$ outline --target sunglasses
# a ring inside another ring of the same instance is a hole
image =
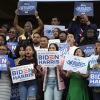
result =
[[[10,34],[15,34],[15,32],[13,31],[9,31]]]
[[[33,38],[41,38],[38,36],[33,36]]]

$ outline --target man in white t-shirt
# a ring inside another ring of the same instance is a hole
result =
[[[41,37],[39,33],[37,32],[33,34],[32,39],[33,44],[34,46],[35,51],[36,50],[40,49],[40,41]]]
[[[69,33],[67,36],[67,42],[70,42],[70,48],[68,54],[69,54],[73,55],[75,50],[77,50],[75,49],[79,48],[74,45],[75,43],[75,39],[73,34]]]

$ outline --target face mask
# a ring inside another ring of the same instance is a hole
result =
[[[100,63],[100,59],[97,59],[97,63]]]

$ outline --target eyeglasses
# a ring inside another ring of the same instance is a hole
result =
[[[8,49],[0,49],[0,51],[6,51]]]
[[[10,35],[11,33],[14,34],[16,33],[13,31],[9,31]]]
[[[33,36],[33,38],[41,38],[38,36]]]

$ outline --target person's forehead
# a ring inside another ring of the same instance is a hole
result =
[[[41,37],[41,40],[49,40],[47,38],[43,37]]]
[[[40,35],[38,34],[33,34],[33,36],[39,36],[40,38]]]
[[[59,20],[56,18],[52,18],[52,20]]]
[[[28,46],[24,49],[32,49],[32,47],[30,46]]]
[[[53,44],[52,44],[48,47],[55,47],[55,48],[57,47]]]
[[[95,43],[95,45],[100,45],[100,43]]]
[[[10,31],[15,31],[15,29],[13,28],[11,28]]]
[[[55,27],[54,31],[58,31],[57,27],[56,29]]]
[[[31,25],[31,23],[29,22],[27,22],[26,21],[25,26],[27,25]]]
[[[81,14],[80,17],[82,17],[86,16],[86,14]]]
[[[71,34],[68,34],[68,37],[75,37]]]
[[[62,32],[63,33],[59,33],[65,35],[67,34],[63,32]]]

